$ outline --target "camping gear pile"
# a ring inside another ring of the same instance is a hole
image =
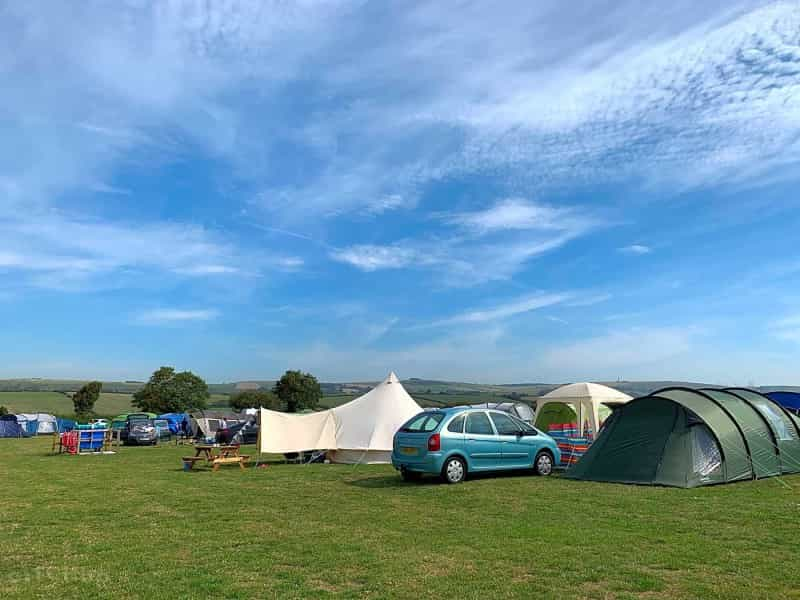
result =
[[[547,433],[555,440],[561,453],[561,459],[560,466],[567,467],[577,463],[579,459],[583,456],[592,443],[594,438],[591,430],[586,430],[583,436],[578,435],[578,428],[576,423],[549,424]]]
[[[73,455],[95,453],[110,453],[111,430],[106,423],[91,423],[89,424],[76,424],[73,430],[61,433],[54,440],[53,453],[64,453]]]

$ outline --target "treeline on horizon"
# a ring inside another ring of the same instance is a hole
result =
[[[435,396],[456,395],[465,397],[490,395],[513,400],[540,396],[558,387],[562,383],[488,384],[464,383],[411,378],[402,382],[411,395],[428,399],[437,404]],[[69,380],[37,378],[19,378],[15,379],[0,379],[0,392],[56,392],[70,395],[77,391],[90,380]],[[632,381],[600,382],[635,397],[645,395],[662,387],[677,385],[687,387],[723,387],[703,382],[666,381]],[[343,395],[357,395],[366,392],[378,382],[333,383],[319,382],[324,396]],[[248,381],[248,388],[237,388],[238,382],[208,383],[209,393],[215,395],[231,395],[257,385],[256,389],[271,390],[275,382],[270,380]],[[103,393],[135,394],[145,385],[145,381],[103,381]],[[765,386],[745,386],[764,391],[784,390],[791,391],[800,391],[800,386],[769,385]]]

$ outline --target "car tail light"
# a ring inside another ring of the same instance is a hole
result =
[[[428,451],[439,451],[441,446],[440,436],[441,435],[437,433],[430,436],[428,440]]]

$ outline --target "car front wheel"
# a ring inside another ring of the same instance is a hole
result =
[[[449,484],[454,484],[463,482],[466,476],[466,466],[463,460],[454,456],[446,461],[442,469],[442,477],[445,482]]]
[[[536,456],[534,463],[534,471],[536,475],[543,476],[549,476],[553,470],[553,459],[549,452],[541,451]]]

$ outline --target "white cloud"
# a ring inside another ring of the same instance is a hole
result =
[[[423,257],[412,247],[365,245],[352,246],[331,252],[331,258],[337,261],[349,264],[361,270],[368,272],[385,269],[398,269],[415,265],[418,261],[422,261]]]
[[[613,296],[608,293],[602,293],[600,294],[589,294],[578,298],[567,303],[566,306],[573,307],[583,307],[595,305],[610,300]]]
[[[384,269],[419,268],[424,267],[437,271],[446,285],[463,287],[512,277],[534,258],[559,248],[570,241],[604,224],[600,219],[577,215],[577,210],[572,208],[555,209],[517,198],[501,200],[482,210],[454,214],[438,215],[442,220],[456,229],[446,235],[431,236],[426,239],[412,239],[388,245],[359,244],[330,252],[332,258],[368,272]]]
[[[542,308],[559,304],[570,298],[570,294],[548,294],[538,293],[485,309],[468,311],[450,318],[435,323],[435,325],[447,325],[463,323],[485,323],[505,319]]]
[[[25,279],[26,284],[41,287],[61,287],[79,289],[89,288],[99,277],[139,270],[155,270],[187,275],[210,275],[231,274],[239,269],[231,263],[242,260],[231,246],[220,240],[220,236],[200,227],[166,223],[134,223],[104,222],[96,220],[79,220],[54,214],[24,214],[0,220],[0,269],[26,276],[34,273],[38,276]],[[60,286],[57,282],[70,282],[69,286]]]
[[[651,247],[645,245],[639,244],[633,244],[623,247],[619,248],[619,251],[626,254],[637,255],[642,255],[650,253],[652,251]]]
[[[189,275],[218,275],[235,274],[239,272],[238,268],[230,266],[218,264],[200,264],[198,265],[185,268],[174,269],[178,273]]]
[[[219,316],[219,312],[215,309],[186,309],[160,308],[142,312],[137,317],[137,321],[147,324],[156,324],[213,320]]]
[[[510,198],[499,201],[484,211],[455,214],[448,218],[449,222],[460,225],[473,230],[481,234],[507,230],[528,230],[532,229],[549,230],[564,230],[574,226],[574,217],[569,209],[557,208],[535,203],[519,198]]]

